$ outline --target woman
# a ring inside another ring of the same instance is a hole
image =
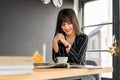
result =
[[[55,57],[62,56],[68,56],[68,61],[66,62],[71,63],[72,63],[84,65],[86,64],[86,60],[85,59],[87,47],[88,40],[88,36],[81,32],[80,29],[79,23],[77,19],[76,15],[73,9],[62,9],[58,14],[57,22],[56,27],[56,29],[52,43],[52,57],[54,62],[57,63],[57,58]]]
[[[63,9],[59,12],[58,16],[57,21],[55,34],[52,42],[53,52],[53,58],[54,62],[58,62],[57,61],[56,57],[59,56],[68,56],[68,63],[73,63],[80,64],[84,65],[85,63],[85,58],[87,46],[88,40],[88,36],[84,34],[81,31],[80,33],[80,28],[75,12],[74,13],[73,9]]]

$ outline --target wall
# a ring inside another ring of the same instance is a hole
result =
[[[51,43],[52,39],[55,29],[57,14],[60,9],[65,8],[73,8],[73,0],[63,0],[64,2],[62,7],[61,8],[57,8],[53,6],[52,1],[50,4],[46,5],[42,4],[40,0],[0,0],[0,55],[9,56],[31,56],[37,49],[42,55],[43,51],[43,45],[45,42],[46,46],[47,60],[51,60],[51,53],[52,55],[51,49],[52,47]]]

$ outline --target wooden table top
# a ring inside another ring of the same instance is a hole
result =
[[[105,68],[97,69],[93,69],[79,68],[56,68],[42,69],[32,69],[35,71],[33,73],[27,74],[23,74],[9,75],[0,76],[0,80],[44,80],[48,79],[46,80],[51,79],[63,78],[70,77],[81,76],[91,74],[97,74],[104,73],[113,72],[113,68],[111,67],[103,67]]]

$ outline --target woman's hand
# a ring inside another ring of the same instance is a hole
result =
[[[61,38],[60,41],[63,45],[64,43],[65,48],[68,44],[69,45],[68,41],[66,41],[66,40]]]
[[[64,39],[60,39],[60,42],[64,44],[65,47],[69,45],[68,41],[67,41]],[[66,48],[67,54],[70,50],[70,48]]]
[[[61,39],[65,39],[64,35],[62,33],[58,33],[54,38],[53,40],[57,42],[61,41],[59,40]]]
[[[63,45],[64,43],[64,46],[67,46],[69,44],[65,39],[64,35],[62,33],[58,33],[54,38],[55,42],[59,43],[58,42],[60,41]]]
[[[62,33],[58,33],[53,39],[52,44],[52,46],[56,53],[59,51],[58,43],[60,40],[61,39],[65,39],[64,35]]]
[[[64,35],[62,33],[58,33],[55,37],[55,39],[58,43],[59,41],[63,44],[65,45],[63,46],[67,46],[69,44],[65,39]]]

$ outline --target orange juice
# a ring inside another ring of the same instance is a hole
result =
[[[34,63],[39,62],[41,62],[39,63],[43,62],[43,59],[42,55],[37,52],[35,52],[33,57],[33,61]]]

